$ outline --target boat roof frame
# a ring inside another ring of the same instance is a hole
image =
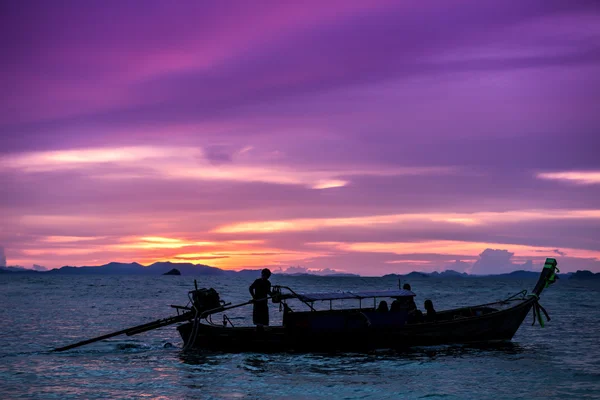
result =
[[[410,290],[400,289],[395,290],[384,290],[362,291],[357,292],[353,291],[320,292],[306,293],[296,293],[283,295],[286,299],[291,299],[295,298],[303,302],[325,301],[350,299],[361,300],[371,298],[377,298],[388,297],[392,298],[401,297],[413,297],[417,295]]]

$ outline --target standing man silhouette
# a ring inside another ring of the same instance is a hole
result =
[[[268,326],[269,324],[269,318],[268,301],[267,296],[271,295],[271,284],[269,280],[272,272],[266,268],[261,271],[261,278],[256,279],[249,288],[249,292],[254,300],[253,317],[253,322],[257,327]]]

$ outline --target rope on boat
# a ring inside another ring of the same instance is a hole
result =
[[[190,302],[195,312],[194,317],[192,329],[188,338],[188,339],[183,348],[183,350],[187,350],[191,348],[195,343],[196,336],[198,328],[200,318],[200,314],[195,306],[192,298],[190,294],[188,292],[188,296],[190,300]]]
[[[192,330],[189,337],[187,342],[184,347],[183,350],[188,350],[194,346],[197,337],[197,333],[198,331],[200,318],[199,317],[197,313],[194,319]]]
[[[511,300],[520,295],[521,295],[521,299],[524,299],[527,294],[527,290],[523,290],[511,296],[504,300],[502,301],[505,302],[509,301]]]
[[[542,328],[545,327],[544,315],[547,322],[552,320],[551,319],[548,313],[545,309],[539,302],[539,294],[542,290],[547,288],[554,283],[559,278],[557,274],[561,271],[556,266],[556,262],[552,263],[548,261],[548,260],[553,261],[552,259],[547,259],[545,267],[543,268],[551,268],[551,273],[546,277],[543,285],[543,289],[536,291],[538,284],[534,290],[534,293],[527,294],[527,290],[523,290],[511,296],[503,301],[505,302],[509,301],[521,295],[520,299],[524,300],[532,296],[534,300],[532,308],[533,314],[533,319],[532,326],[537,322]]]
[[[548,313],[545,309],[539,302],[539,295],[535,293],[527,295],[530,297],[534,297],[535,299],[532,310],[533,310],[533,319],[532,326],[535,325],[536,319],[542,328],[546,325],[542,314],[544,315],[547,321],[550,321],[551,319]],[[544,268],[552,268],[552,273],[547,277],[544,285],[544,289],[555,283],[558,278],[558,274],[560,271],[556,265],[556,263],[554,260],[554,264],[548,263],[548,258],[546,262],[547,264]]]
[[[542,312],[547,321],[552,321],[548,313],[545,309],[539,302],[539,296],[535,294],[529,294],[528,297],[534,297],[535,301],[532,308],[533,312],[533,321],[531,325],[535,325],[536,320],[542,328],[545,327],[545,322],[542,316]]]
[[[534,297],[534,303],[532,308],[533,314],[533,321],[531,325],[535,325],[536,321],[542,328],[545,327],[545,322],[548,321],[552,321],[548,313],[544,307],[539,303],[539,296],[534,293],[527,294],[528,290],[523,290],[504,300],[504,302],[514,299],[521,294],[521,299],[525,299],[529,297]],[[557,278],[554,275],[549,278],[546,286],[555,282]],[[546,321],[544,321],[542,314],[546,317]]]
[[[502,301],[502,302],[506,302],[514,299],[521,295],[520,299],[524,300],[529,297],[534,297],[535,301],[532,308],[533,314],[533,321],[531,325],[535,325],[536,321],[542,328],[545,327],[545,322],[548,321],[552,321],[548,313],[544,307],[539,303],[539,296],[534,293],[528,294],[528,290],[523,290],[515,294]],[[550,276],[546,285],[550,285],[556,281],[557,277],[553,275],[554,276]],[[546,320],[544,320],[544,315]]]

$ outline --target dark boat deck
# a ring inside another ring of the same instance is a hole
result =
[[[506,309],[497,309],[488,305],[450,310],[438,313],[438,319],[434,322],[408,323],[399,324],[389,323],[393,313],[381,314],[370,309],[364,310],[336,310],[321,312],[311,312],[293,313],[297,324],[262,328],[250,327],[228,327],[199,323],[193,336],[194,322],[183,324],[178,329],[187,347],[236,352],[245,351],[267,352],[286,351],[365,351],[377,349],[398,349],[413,346],[464,343],[510,341],[533,306],[535,298],[505,302]],[[335,323],[341,318],[345,321],[343,327]],[[375,317],[381,317],[381,321],[373,321]],[[305,320],[304,316],[313,317]],[[387,318],[388,324],[383,322]]]

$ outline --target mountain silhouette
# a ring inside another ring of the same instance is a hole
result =
[[[82,275],[138,275],[157,276],[162,275],[174,269],[180,270],[181,275],[192,276],[241,276],[245,278],[252,278],[259,277],[261,269],[243,269],[238,271],[226,270],[202,264],[182,263],[175,263],[168,261],[164,261],[145,266],[136,262],[127,263],[113,262],[98,266],[85,266],[79,267],[65,266],[46,271],[39,271],[17,267],[0,267],[0,273],[21,274]],[[434,272],[430,273],[415,271],[405,274],[387,274],[382,276],[386,278],[409,279],[436,278],[459,278],[482,277],[500,277],[522,279],[537,278],[540,272],[534,271],[517,270],[512,272],[493,275],[472,275],[451,270],[441,272]],[[573,273],[563,273],[558,276],[573,279],[600,279],[600,274],[586,270]],[[346,273],[334,273],[326,275],[311,274],[310,272],[302,273],[289,273],[277,271],[276,275],[301,276],[357,277],[361,275]]]

